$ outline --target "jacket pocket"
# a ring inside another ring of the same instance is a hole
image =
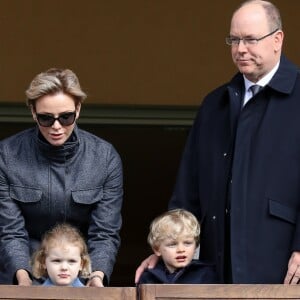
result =
[[[274,216],[294,224],[296,223],[297,213],[297,209],[293,209],[292,207],[287,206],[284,204],[274,200],[270,199],[269,200],[269,213]]]
[[[11,199],[24,203],[32,203],[40,201],[42,197],[42,191],[38,189],[29,187],[24,187],[20,186],[10,185],[10,191],[9,191]]]
[[[75,203],[88,205],[96,203],[101,201],[103,197],[103,188],[101,187],[99,188],[90,189],[84,190],[72,191],[72,198]]]

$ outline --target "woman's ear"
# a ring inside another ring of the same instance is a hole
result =
[[[78,103],[76,107],[76,120],[79,118],[81,109],[81,103]]]
[[[34,121],[36,121],[36,112],[33,106],[34,105],[30,105],[30,108],[32,116]]]

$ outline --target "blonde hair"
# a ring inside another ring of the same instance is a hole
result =
[[[256,4],[261,5],[265,12],[266,16],[268,20],[269,27],[271,31],[278,29],[282,30],[282,21],[279,9],[272,3],[270,1],[264,0],[247,0],[243,2],[242,2],[234,12],[234,14],[241,8],[249,4]]]
[[[78,246],[80,250],[81,258],[82,269],[80,272],[80,276],[85,278],[89,276],[91,272],[91,263],[86,243],[80,232],[74,227],[68,224],[64,223],[63,224],[59,224],[53,227],[51,230],[47,231],[43,237],[41,244],[38,250],[33,254],[32,263],[32,273],[34,277],[39,278],[48,276],[47,269],[46,271],[45,264],[46,258],[49,252],[49,249],[53,247],[58,244],[70,243],[73,245]]]
[[[66,69],[51,68],[46,71],[39,74],[34,77],[25,93],[27,98],[27,105],[33,107],[35,110],[35,104],[38,99],[46,95],[54,95],[61,92],[68,95],[73,98],[76,106],[81,103],[85,100],[87,96],[82,90],[77,76],[72,70]]]
[[[176,239],[179,235],[184,234],[182,233],[192,236],[195,240],[197,246],[199,244],[200,226],[195,216],[191,213],[183,209],[175,209],[164,213],[153,220],[150,226],[150,229],[147,241],[152,248],[153,249],[157,249],[163,240],[167,238]]]

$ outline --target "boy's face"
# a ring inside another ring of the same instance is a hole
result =
[[[45,267],[47,270],[48,275],[51,280],[53,284],[60,286],[68,286],[72,284],[72,283],[77,277],[82,268],[82,262],[80,254],[80,250],[78,246],[74,246],[73,244],[66,243],[62,245],[51,247],[45,261]]]
[[[196,245],[195,238],[189,235],[182,234],[175,239],[169,238],[164,239],[158,247],[158,248],[154,249],[153,248],[154,252],[157,256],[161,256],[166,266],[170,273],[173,273],[176,269],[185,267],[190,263],[193,258],[196,249]]]

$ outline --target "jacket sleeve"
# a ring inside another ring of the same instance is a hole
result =
[[[5,282],[7,281],[13,283],[13,279],[15,272],[19,269],[29,270],[30,256],[28,234],[25,228],[25,223],[20,209],[16,202],[10,197],[10,188],[6,173],[8,172],[5,162],[5,158],[6,156],[2,147],[0,147],[0,276],[0,280]]]
[[[191,212],[199,219],[201,214],[200,212],[199,199],[199,174],[198,170],[199,166],[198,157],[199,157],[198,153],[199,141],[198,141],[200,121],[200,111],[198,114],[192,127],[189,134],[187,141],[185,145],[180,164],[177,176],[175,187],[171,198],[169,204],[169,209],[183,208]]]
[[[122,224],[121,212],[123,193],[123,179],[121,159],[115,149],[111,146],[106,157],[106,177],[103,188],[103,195],[101,201],[96,204],[96,206],[91,215],[91,220],[88,233],[88,245],[92,263],[92,270],[94,271],[98,270],[104,272],[106,284],[108,282],[112,272],[120,242],[119,232]]]

